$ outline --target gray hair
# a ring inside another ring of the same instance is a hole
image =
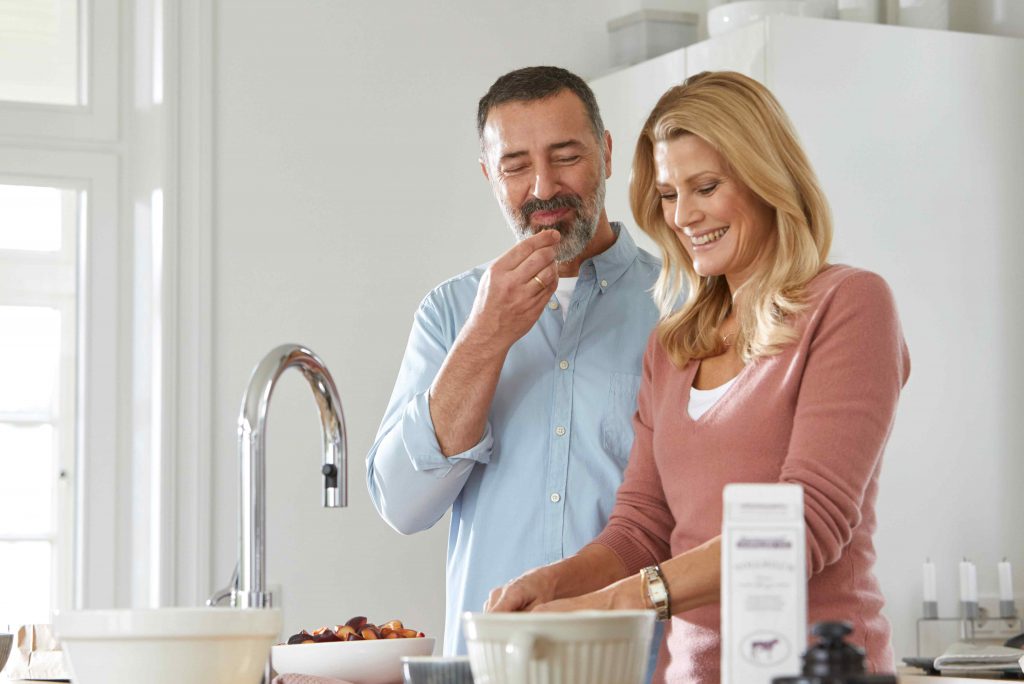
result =
[[[565,69],[551,66],[533,66],[519,69],[508,73],[498,78],[478,103],[477,124],[478,134],[482,141],[487,118],[491,110],[495,107],[508,102],[529,102],[548,98],[567,90],[573,93],[582,101],[590,121],[595,138],[600,146],[604,147],[604,127],[594,93],[582,78]]]

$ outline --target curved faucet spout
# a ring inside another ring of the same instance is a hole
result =
[[[265,439],[267,412],[271,395],[278,378],[288,368],[297,367],[305,377],[313,390],[321,421],[323,445],[322,473],[325,479],[322,502],[325,507],[347,507],[347,455],[345,423],[340,400],[334,381],[321,360],[310,350],[299,345],[289,344],[274,348],[254,369],[242,401],[238,424],[238,450],[241,474],[238,578],[231,594],[231,606],[247,608],[265,608],[271,606],[271,595],[266,591],[265,524]]]

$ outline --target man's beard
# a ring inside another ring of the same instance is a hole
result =
[[[605,195],[605,183],[602,175],[594,192],[587,200],[577,195],[560,195],[544,200],[535,198],[527,201],[519,209],[515,209],[500,201],[503,213],[517,240],[521,241],[541,230],[552,228],[557,230],[562,236],[556,250],[556,262],[569,262],[581,254],[595,235],[603,206]],[[536,211],[552,211],[564,208],[572,209],[575,215],[573,219],[560,221],[550,225],[538,226],[535,230],[531,225],[530,218]]]

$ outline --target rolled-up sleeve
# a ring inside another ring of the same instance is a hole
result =
[[[388,524],[405,535],[427,529],[437,522],[453,504],[475,465],[488,463],[494,439],[489,421],[480,441],[465,452],[449,457],[444,456],[437,441],[429,409],[429,390],[454,341],[457,331],[446,325],[437,305],[429,295],[417,311],[395,387],[374,443],[367,456],[367,483],[373,505]]]

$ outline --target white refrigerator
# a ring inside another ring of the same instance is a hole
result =
[[[958,609],[957,562],[965,555],[976,563],[981,601],[998,599],[996,565],[1004,556],[1013,563],[1016,587],[1024,587],[1024,343],[1024,136],[1024,40],[902,27],[790,17],[774,17],[591,81],[613,140],[613,167],[607,195],[609,218],[628,224],[643,246],[658,252],[635,227],[628,204],[629,169],[638,131],[662,91],[703,70],[732,69],[760,80],[774,92],[792,119],[830,200],[836,225],[832,261],[870,269],[884,276],[894,291],[913,362],[884,460],[878,512],[877,569],[886,598],[897,660],[916,652],[916,622],[921,612],[921,567],[927,556],[937,564],[940,615],[954,617]]]

